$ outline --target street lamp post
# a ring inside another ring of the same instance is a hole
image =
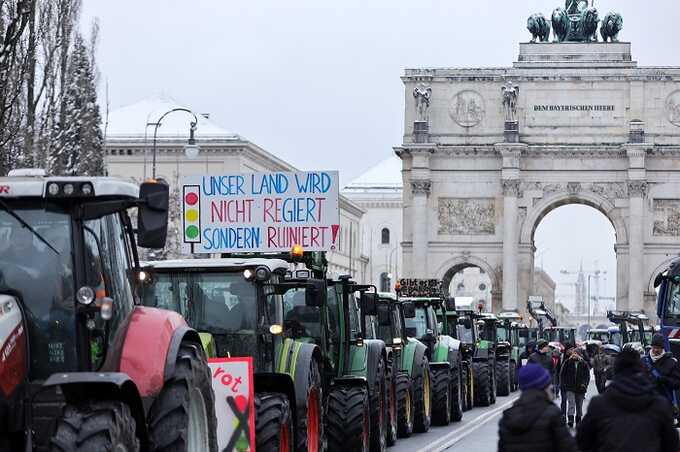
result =
[[[188,158],[196,158],[198,151],[194,135],[198,122],[197,116],[189,109],[180,107],[172,109],[166,112],[155,122],[154,129],[152,161],[152,178],[156,179],[156,155],[157,135],[157,131],[160,126],[163,119],[168,115],[175,112],[185,112],[191,114],[195,120],[190,123],[190,136],[187,145],[185,145],[185,153]]]
[[[588,277],[588,285],[587,294],[588,300],[587,307],[588,311],[587,315],[588,321],[588,328],[590,328],[591,324],[591,294],[590,289],[591,285],[590,282],[593,275],[589,274]]]

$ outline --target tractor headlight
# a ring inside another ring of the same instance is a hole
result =
[[[253,279],[254,275],[254,272],[250,269],[245,269],[243,272],[243,277],[247,280],[249,281]]]
[[[255,276],[258,281],[266,281],[270,278],[271,274],[270,270],[266,267],[263,266],[259,267],[255,270]]]
[[[93,187],[91,183],[87,182],[82,184],[80,189],[82,194],[86,196],[88,196],[92,194],[93,192]]]
[[[68,183],[64,185],[63,190],[64,194],[68,196],[70,196],[72,195],[74,191],[74,187],[73,184],[69,183]]]
[[[95,299],[95,291],[91,287],[87,286],[82,286],[77,292],[76,297],[79,303],[85,305],[90,305]]]
[[[56,183],[50,183],[48,186],[48,193],[53,196],[55,196],[59,194],[59,185]]]

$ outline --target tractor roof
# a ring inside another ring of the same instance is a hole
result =
[[[217,269],[234,270],[263,266],[267,267],[271,272],[284,272],[289,269],[289,265],[286,261],[279,259],[251,258],[246,259],[236,258],[219,258],[215,259],[181,259],[158,261],[150,261],[142,263],[142,267],[150,268],[163,271],[190,269],[209,269],[213,270]]]
[[[10,176],[0,178],[0,197],[7,198],[34,197],[56,197],[60,199],[69,198],[66,194],[60,193],[56,195],[48,193],[48,186],[52,183],[56,183],[61,187],[72,183],[74,190],[73,197],[77,197],[79,188],[86,183],[91,184],[94,192],[87,197],[102,197],[139,198],[139,185],[130,180],[110,177],[65,177],[57,176],[51,177],[43,176],[44,172],[37,170],[10,171]]]
[[[379,291],[378,296],[380,299],[386,299],[390,301],[397,301],[397,299],[396,295],[390,292],[380,292]]]
[[[587,331],[589,333],[607,333],[609,332],[608,329],[598,328],[592,328]]]
[[[505,311],[507,312],[502,312],[498,314],[498,318],[501,320],[505,320],[516,321],[521,320],[521,317],[519,313],[512,311]]]

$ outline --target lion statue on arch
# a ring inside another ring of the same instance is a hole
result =
[[[553,33],[554,37],[553,42],[562,42],[566,41],[570,32],[571,26],[571,22],[566,10],[560,7],[555,9],[552,14],[552,23]]]
[[[618,35],[623,27],[623,19],[621,15],[614,12],[610,12],[605,15],[600,28],[600,32],[603,42],[609,42],[607,41],[615,42],[619,42]]]
[[[531,43],[535,43],[537,39],[541,42],[545,42],[549,41],[550,34],[551,28],[550,22],[546,19],[542,13],[537,13],[531,15],[528,19],[527,24],[527,28],[532,35]]]
[[[597,33],[597,29],[599,22],[599,14],[597,9],[593,7],[590,7],[583,11],[583,12],[578,23],[578,28],[580,36],[583,42],[598,41]]]

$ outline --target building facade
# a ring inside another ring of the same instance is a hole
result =
[[[211,174],[245,172],[297,171],[293,166],[239,135],[225,130],[211,120],[208,114],[198,114],[195,135],[199,149],[198,156],[186,155],[185,147],[188,143],[190,124],[195,118],[190,114],[179,111],[167,116],[157,129],[155,175],[169,183],[172,196],[179,197],[177,187],[184,176],[199,174]],[[154,172],[153,156],[155,123],[164,113],[182,106],[171,98],[153,97],[111,112],[106,122],[105,159],[108,175],[131,178],[139,182],[151,177]],[[360,282],[366,282],[368,258],[360,254],[361,220],[364,213],[360,207],[342,195],[339,202],[341,223],[338,249],[328,254],[330,271],[333,275],[350,274]],[[180,255],[178,235],[174,240],[177,250],[170,250],[171,255]],[[179,229],[170,223],[169,234],[177,234]],[[168,243],[174,243],[171,236]]]

